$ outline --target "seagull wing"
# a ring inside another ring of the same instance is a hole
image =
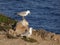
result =
[[[22,16],[26,16],[26,11],[18,13],[18,15]]]

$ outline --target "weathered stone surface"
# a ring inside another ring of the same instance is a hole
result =
[[[38,30],[33,30],[33,32],[32,36],[33,34],[32,38],[35,34],[36,38],[37,36],[41,38],[41,39],[48,40],[52,40],[52,39],[55,34],[55,33],[48,32],[42,29]]]
[[[12,37],[17,37],[17,33],[12,29],[11,29],[7,32],[7,36],[11,38]]]
[[[25,30],[28,30],[28,25],[29,25],[27,21],[25,19],[21,21],[20,21],[16,24],[15,31],[16,32],[18,33],[16,34],[21,34],[25,32]]]
[[[32,34],[32,37],[30,38],[37,40],[37,42],[29,42],[29,41],[26,41],[26,39],[25,40],[20,38],[20,37],[16,39],[13,38],[13,39],[7,39],[7,38],[5,39],[6,35],[0,35],[2,37],[0,37],[0,45],[7,45],[8,44],[8,45],[17,45],[18,44],[18,45],[60,45],[60,35],[57,34],[54,34],[55,33],[48,32],[44,30],[39,30],[37,31],[37,30],[33,30],[33,34]],[[16,33],[15,33],[15,31],[12,30],[11,28],[9,34],[11,34],[12,36],[14,35],[15,36]],[[48,38],[51,37],[51,35],[53,35],[54,34],[54,36],[52,38]],[[12,35],[12,34],[14,34]],[[43,33],[44,33],[44,34]],[[45,34],[46,33],[46,34]],[[42,35],[43,35],[43,36]],[[41,37],[42,36],[42,37]],[[3,40],[4,39],[4,40]],[[45,40],[44,40],[45,39]]]
[[[59,41],[57,42],[60,43],[60,35],[59,34],[55,34],[52,39],[55,41]]]

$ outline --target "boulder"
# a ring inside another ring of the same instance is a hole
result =
[[[17,37],[17,33],[12,29],[8,29],[10,30],[7,32],[7,37],[10,38],[15,37],[16,38]]]
[[[15,29],[15,33],[16,31],[18,35],[24,33],[27,29],[28,31],[28,25],[29,25],[27,21],[24,19],[24,20],[17,22]]]

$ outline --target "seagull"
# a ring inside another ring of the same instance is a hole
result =
[[[18,13],[17,14],[23,17],[24,20],[24,16],[26,16],[31,13],[30,12],[28,9],[27,11],[25,11]]]
[[[32,26],[31,28],[30,26],[29,31],[25,31],[25,32],[21,34],[21,37],[26,36],[26,37],[30,37],[32,34]]]

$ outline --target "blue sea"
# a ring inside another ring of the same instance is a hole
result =
[[[29,15],[25,17],[27,21],[28,21],[30,25],[29,26],[34,28],[35,29],[40,29],[41,28],[46,30],[50,32],[54,32],[55,33],[60,34],[60,0],[0,0],[0,13],[5,14],[5,16],[11,17],[13,19],[18,20],[18,21],[22,19],[22,17],[17,15],[16,13],[19,12],[29,10],[31,11],[31,15],[30,13]]]

